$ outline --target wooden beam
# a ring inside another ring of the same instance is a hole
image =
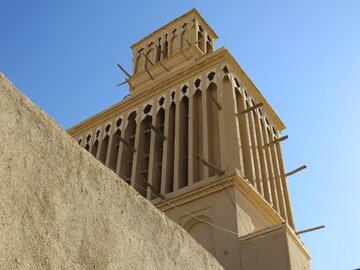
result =
[[[184,53],[180,48],[178,48],[181,53],[187,61],[189,60]]]
[[[299,231],[296,232],[297,235],[304,233],[310,232],[321,229],[325,228],[325,225],[320,225],[322,226],[319,226],[303,230]]]
[[[151,123],[149,123],[149,127],[155,131],[159,136],[161,136],[162,139],[165,140],[167,139],[165,135],[156,127]]]
[[[120,83],[115,86],[118,87],[127,83],[132,90],[134,89],[133,86],[132,86],[127,78],[125,78],[125,81]]]
[[[119,64],[116,65],[124,72],[124,74],[129,78],[131,78],[131,75]]]
[[[196,153],[194,153],[194,158],[195,158],[206,166],[220,176],[225,174],[225,172],[226,171],[222,170],[209,162],[202,158],[201,156]]]
[[[287,177],[296,173],[307,168],[306,165],[304,165],[290,172],[285,174],[285,177]]]
[[[273,145],[273,144],[278,143],[287,139],[288,139],[288,135],[285,135],[285,136],[278,138],[273,141],[269,143],[264,145],[263,148]]]
[[[246,113],[250,112],[264,105],[262,104],[264,103],[258,103],[251,107],[242,111],[242,112],[235,114],[238,116],[239,116]]]
[[[161,50],[160,51],[164,56],[165,54],[165,52],[161,49],[159,45],[154,45]]]
[[[134,88],[131,84],[127,78],[125,78],[126,81],[131,89],[134,90]]]
[[[154,65],[150,59],[143,53],[142,53],[146,60],[153,66]]]
[[[170,71],[160,62],[157,63],[162,67],[162,68],[168,72]],[[143,53],[144,56],[148,62],[152,65],[154,65],[150,59]],[[161,48],[160,51],[162,52]]]
[[[170,72],[169,69],[168,69],[160,62],[158,62],[161,67],[164,67],[162,68],[168,72]]]
[[[136,149],[133,147],[132,147],[130,143],[120,136],[119,135],[119,140],[126,146],[134,153],[136,152]]]
[[[145,178],[143,175],[143,181],[151,190],[156,196],[162,198],[160,199],[165,200],[165,196],[158,192],[156,190]]]
[[[204,38],[202,37],[198,39],[199,40],[194,43],[197,44]]]
[[[146,66],[145,69],[149,76],[151,80],[154,80],[153,76],[152,76]]]
[[[220,110],[222,110],[222,107],[219,103],[214,96],[209,93],[209,95],[211,99],[215,104],[218,108]]]

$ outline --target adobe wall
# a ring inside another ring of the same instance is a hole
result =
[[[0,262],[1,269],[128,269],[222,269],[218,262],[198,244],[181,228],[170,220],[119,178],[116,174],[103,165],[82,148],[46,114],[33,104],[23,95],[0,73]]]

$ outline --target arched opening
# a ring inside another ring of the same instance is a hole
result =
[[[212,52],[213,52],[212,40],[210,36],[207,36],[206,47],[206,54],[208,54]]]
[[[169,53],[168,50],[169,52],[168,40],[168,36],[166,33],[165,38],[163,53],[163,59],[167,58]]]
[[[96,139],[92,147],[91,152],[94,157],[96,157],[97,152],[98,148],[99,141],[97,140],[99,139]]]
[[[188,221],[184,227],[187,232],[202,246],[208,251],[208,252],[213,253],[214,249],[213,241],[213,229],[210,224],[212,224],[212,222],[210,218],[201,215]]]
[[[202,96],[202,92],[198,89],[197,89],[193,97],[193,125],[192,129],[193,135],[193,151],[201,156],[203,156],[203,115]],[[204,178],[203,171],[203,165],[199,162],[195,161],[193,164],[193,178],[194,183],[199,181],[203,179]]]
[[[185,96],[180,100],[179,113],[179,118],[180,116],[179,122],[180,126],[179,127],[180,134],[179,139],[179,178],[178,182],[179,184],[178,188],[182,188],[188,185],[188,134],[189,126],[188,128],[189,121],[188,117],[189,113],[189,100],[187,96]]]
[[[177,33],[177,32],[176,28],[173,32],[173,36],[171,40],[171,47],[170,54],[172,55],[176,53],[179,49],[179,37]]]
[[[189,46],[188,41],[189,43],[188,38],[188,34],[187,23],[186,23],[182,26],[183,28],[183,30],[181,34],[181,48],[183,49],[188,47]]]
[[[254,181],[254,178],[252,162],[252,155],[250,147],[250,140],[247,127],[246,120],[246,115],[242,114],[241,112],[245,110],[245,103],[243,98],[241,94],[240,93],[239,89],[235,88],[236,99],[237,111],[239,115],[238,116],[238,122],[240,130],[240,135],[242,150],[244,169],[245,178],[252,182]]]
[[[153,49],[154,44],[155,43],[151,42],[148,47],[148,50],[146,54],[147,58],[145,58],[145,66],[146,68],[150,68],[154,62],[155,58],[155,53],[156,55],[154,48]],[[151,64],[150,62],[151,60]]]
[[[150,125],[152,122],[152,117],[148,115],[143,119],[140,125],[140,133],[139,144],[137,148],[138,154],[138,158],[137,170],[135,180],[137,184],[135,188],[142,196],[146,197],[147,190],[147,186],[144,180],[148,181],[149,160],[150,156],[150,150],[151,130]]]
[[[136,127],[136,123],[135,119],[137,114],[135,111],[129,115],[128,120],[127,126],[124,133],[124,139],[128,145],[123,145],[122,150],[122,155],[120,167],[120,173],[126,177],[126,178],[131,179],[132,174],[133,160],[133,152],[135,141]]]
[[[165,192],[168,193],[173,192],[174,169],[174,154],[175,132],[175,124],[176,106],[174,102],[172,102],[169,111],[168,135],[167,140],[168,145],[167,150],[167,162],[166,175]]]
[[[153,169],[153,173],[152,184],[155,189],[160,194],[161,182],[162,165],[163,159],[163,149],[164,141],[160,134],[156,133],[155,134],[155,139]],[[156,116],[156,120],[155,125],[158,130],[163,134],[164,134],[165,111],[162,107],[161,107]],[[153,194],[151,200],[155,198]]]
[[[203,33],[203,30],[201,26],[199,26],[199,29],[197,35],[198,48],[203,52],[204,52],[205,42],[204,37],[202,31]]]
[[[144,50],[143,48],[139,50],[138,53],[135,64],[135,73],[138,73],[144,70],[144,59],[143,52],[144,54]]]
[[[113,137],[110,150],[109,165],[113,170],[116,170],[117,164],[118,159],[120,142],[121,130],[118,128],[114,134]]]
[[[107,134],[103,140],[101,145],[100,154],[99,158],[101,162],[105,164],[106,160],[107,152],[109,141],[109,135]]]
[[[161,48],[162,50],[161,42],[161,38],[159,38],[158,43],[158,45],[156,47],[156,62],[159,62],[161,59]]]
[[[215,103],[218,99],[217,92],[217,85],[211,82],[207,90],[207,100],[208,132],[208,161],[219,168],[221,167],[220,160],[220,145],[219,122],[219,109]],[[213,170],[209,170],[209,176],[212,176],[216,174]]]

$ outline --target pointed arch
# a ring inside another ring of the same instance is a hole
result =
[[[218,100],[218,96],[217,85],[211,81],[207,89],[207,101],[206,99],[207,108],[208,124],[207,122],[208,130],[208,161],[219,168],[221,167],[220,160],[220,143],[219,120],[219,110],[214,101],[214,100]],[[209,170],[209,176],[215,175],[215,171]]]

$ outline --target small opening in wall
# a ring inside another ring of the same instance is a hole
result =
[[[116,122],[116,127],[119,127],[121,125],[122,121],[122,120],[120,117]]]
[[[272,128],[274,136],[275,135],[277,134],[276,130],[273,126]]]
[[[269,121],[267,117],[266,116],[265,120],[268,125],[269,125]]]
[[[240,84],[236,78],[234,78],[235,83],[238,88],[240,87]]]
[[[210,81],[212,81],[215,75],[215,71],[214,73],[213,71],[209,73],[207,77]]]
[[[111,128],[110,124],[108,124],[105,129],[106,133],[109,132],[110,128]]]
[[[174,90],[171,94],[172,101],[175,97],[175,94]]]
[[[80,145],[82,141],[83,140],[79,139],[78,144]]]
[[[193,84],[198,88],[200,86],[201,80],[200,79],[196,79],[195,83]]]
[[[187,91],[188,87],[185,85],[184,85],[181,90],[184,95]]]
[[[148,106],[147,104],[143,111],[146,115],[147,114],[151,111],[152,105],[148,104]]]
[[[229,74],[229,71],[226,65],[225,67],[224,65],[223,72],[227,74],[228,72]]]
[[[88,143],[90,141],[91,137],[91,135],[89,134],[86,139]]]
[[[163,97],[162,96],[159,100],[159,105],[162,106],[164,104],[165,98]]]
[[[100,134],[100,130],[97,130],[96,134],[96,138],[98,138]]]

